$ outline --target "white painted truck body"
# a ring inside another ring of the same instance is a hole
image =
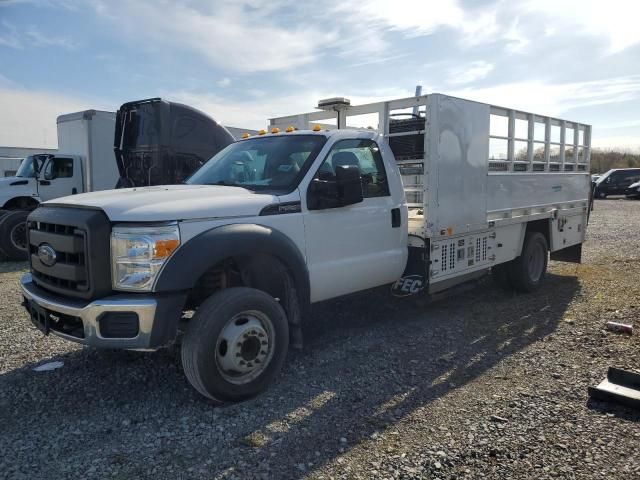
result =
[[[104,190],[115,188],[119,175],[113,149],[113,144],[115,124],[115,112],[89,110],[85,111],[62,115],[57,118],[57,131],[59,152],[58,156],[65,154],[80,156],[82,160],[82,177],[83,190],[77,193]]]

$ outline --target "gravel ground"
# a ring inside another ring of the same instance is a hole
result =
[[[69,478],[441,478],[640,478],[640,433],[638,412],[587,399],[587,387],[601,382],[609,365],[640,369],[639,332],[630,337],[605,331],[602,325],[611,319],[640,325],[640,201],[598,200],[589,226],[584,265],[551,263],[547,284],[534,295],[506,294],[487,280],[471,291],[427,306],[393,299],[384,291],[361,294],[317,306],[305,330],[306,349],[292,354],[278,382],[258,399],[219,408],[199,397],[182,376],[177,346],[153,353],[92,350],[39,334],[27,321],[21,309],[17,281],[26,265],[7,263],[0,265],[0,322],[0,478],[56,479]],[[33,367],[51,361],[65,362],[59,370],[36,372]]]

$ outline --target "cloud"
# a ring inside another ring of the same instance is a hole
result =
[[[601,80],[555,84],[546,83],[538,80],[534,80],[501,84],[483,88],[467,88],[452,92],[453,95],[505,107],[514,108],[534,113],[554,116],[558,116],[572,109],[622,102],[640,98],[640,75],[632,75]]]
[[[26,47],[59,47],[71,50],[76,48],[77,44],[68,37],[64,36],[60,36],[50,33],[42,33],[37,27],[32,25],[21,31],[14,25],[4,20],[0,23],[5,31],[0,37],[0,45],[17,49],[22,49]]]
[[[57,148],[57,134],[56,119],[58,115],[89,109],[99,109],[108,110],[104,102],[72,97],[53,92],[43,91],[33,91],[5,86],[0,81],[0,105],[2,105],[2,115],[0,115],[0,145],[8,146],[44,148]]]
[[[464,22],[465,13],[456,0],[441,0],[437,2],[427,2],[423,0],[407,0],[400,2],[391,2],[387,0],[344,0],[339,2],[334,2],[332,14],[338,21],[342,18],[351,18],[368,28],[384,28],[421,35],[433,33],[436,29],[445,26],[458,27]]]
[[[467,4],[463,6],[460,0],[442,0],[435,2],[420,0],[407,0],[399,2],[391,2],[387,0],[335,0],[333,9],[337,22],[349,22],[356,30],[373,32],[380,37],[380,32],[398,32],[410,37],[431,35],[441,30],[449,29],[455,32],[459,45],[463,48],[491,45],[508,53],[522,53],[532,44],[539,41],[541,34],[560,38],[564,36],[605,39],[606,54],[618,53],[640,42],[640,30],[637,26],[637,20],[640,16],[640,3],[627,0],[594,1],[574,0],[527,0],[515,2],[506,2],[499,0],[483,2],[475,6]]]
[[[523,12],[536,14],[541,14],[546,17],[550,25],[554,25],[565,31],[573,31],[582,35],[599,36],[604,37],[608,43],[608,53],[616,53],[622,51],[631,46],[640,43],[640,30],[638,26],[638,19],[640,15],[640,3],[626,0],[588,1],[580,0],[528,0],[521,8]]]
[[[54,35],[49,32],[45,34],[40,31],[39,29],[34,26],[30,26],[25,30],[24,35],[27,40],[32,46],[39,47],[49,47],[51,46],[64,48],[70,50],[77,48],[77,44],[68,37]]]
[[[348,68],[355,68],[364,66],[375,65],[383,63],[387,63],[404,58],[410,56],[410,53],[402,53],[398,54],[384,57],[374,58],[362,61],[349,65]]]
[[[241,0],[231,3],[219,1],[205,2],[178,2],[140,0],[135,2],[94,0],[95,11],[137,41],[144,40],[149,44],[192,51],[203,57],[211,64],[229,71],[256,72],[287,69],[313,62],[317,56],[317,46],[334,39],[333,32],[319,29],[308,23],[306,18],[297,18],[294,24],[285,27],[278,24],[278,18],[283,15],[281,10],[274,11],[274,7],[250,0]]]
[[[22,44],[19,38],[19,35],[16,27],[8,22],[3,20],[1,24],[4,33],[0,34],[0,46],[15,48],[17,49],[22,48]]]
[[[16,87],[16,84],[11,80],[5,76],[1,74],[0,75],[0,88],[12,88]]]
[[[216,84],[220,87],[227,87],[231,85],[231,79],[227,77],[224,77],[217,81]]]
[[[449,79],[449,83],[457,85],[472,83],[485,78],[494,68],[494,64],[484,61],[475,61],[465,66],[456,67],[450,70]]]

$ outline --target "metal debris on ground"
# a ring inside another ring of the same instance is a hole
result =
[[[45,363],[33,368],[33,372],[34,371],[38,372],[49,371],[61,368],[64,364],[63,362],[59,361],[55,361],[51,362]]]
[[[633,408],[640,409],[640,374],[612,367],[608,370],[607,377],[596,387],[589,387],[589,394],[592,398],[603,401],[619,403]]]

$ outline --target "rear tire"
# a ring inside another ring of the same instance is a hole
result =
[[[545,276],[548,263],[548,244],[544,235],[539,232],[528,232],[525,236],[522,252],[522,254],[511,262],[510,276],[515,290],[526,293],[535,291],[539,288]]]
[[[190,321],[182,341],[181,354],[184,372],[191,385],[200,393],[206,397],[219,402],[244,400],[255,396],[267,388],[279,374],[288,352],[289,333],[286,315],[279,303],[264,291],[244,287],[233,287],[216,292],[200,306]]]
[[[0,218],[0,251],[5,254],[8,259],[14,261],[26,261],[28,258],[28,250],[26,228],[26,224],[27,218],[30,212],[20,210],[9,212]]]

